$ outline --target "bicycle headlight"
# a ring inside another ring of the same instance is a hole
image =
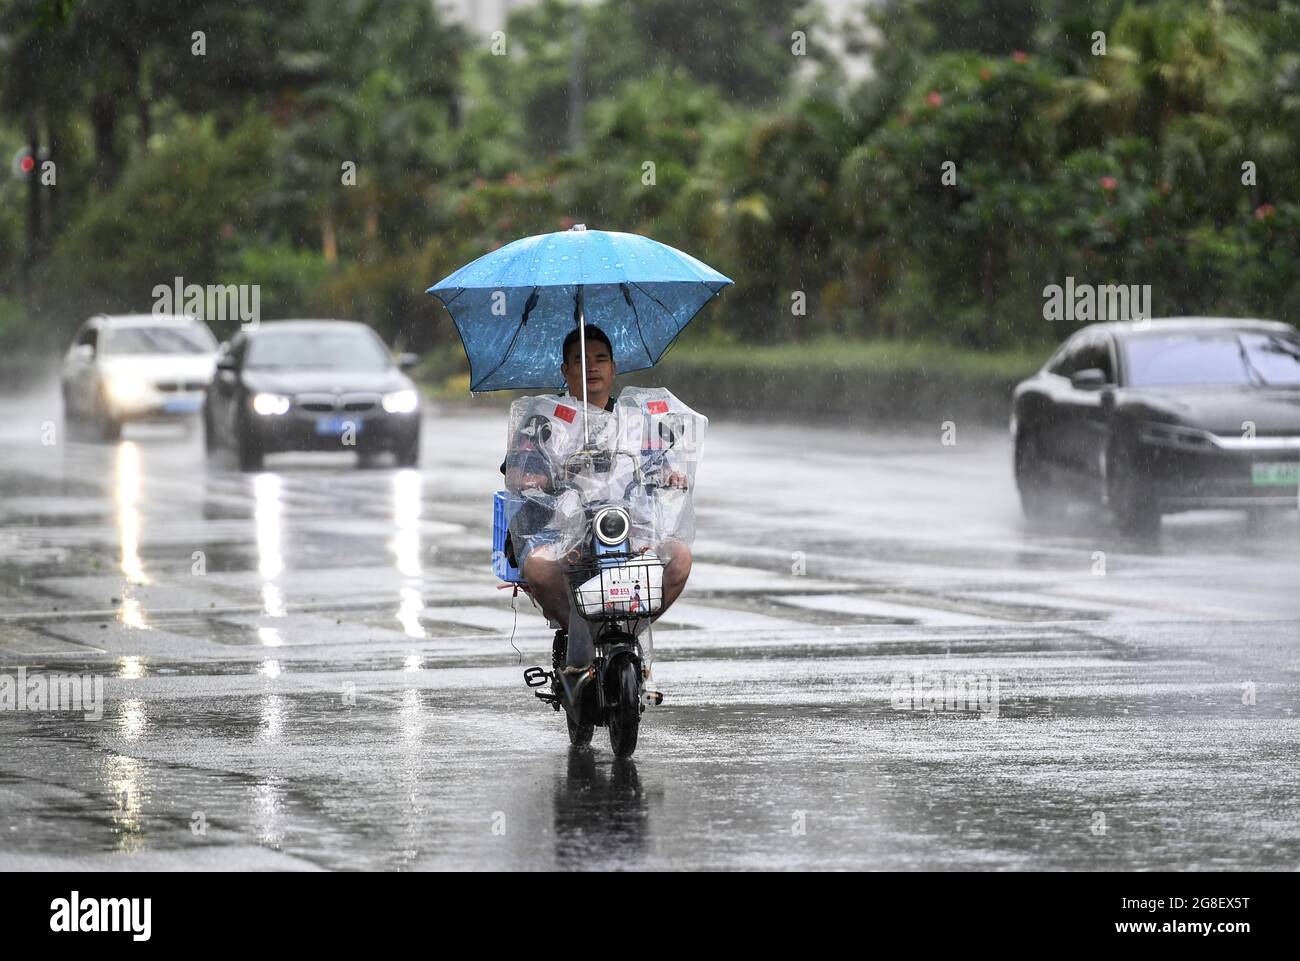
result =
[[[596,536],[601,543],[607,546],[615,546],[625,541],[630,531],[630,520],[626,511],[621,508],[611,507],[599,510],[594,519],[594,525]]]

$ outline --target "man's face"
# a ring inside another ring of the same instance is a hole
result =
[[[610,395],[616,370],[615,363],[608,347],[599,341],[588,340],[586,347],[586,390],[588,402],[603,407]],[[560,366],[570,394],[579,398],[583,396],[582,367],[579,343],[570,347],[568,359]]]

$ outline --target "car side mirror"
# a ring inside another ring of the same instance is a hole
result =
[[[418,365],[420,361],[420,357],[416,354],[407,352],[400,354],[397,359],[397,364],[400,370],[405,371],[409,370]]]
[[[86,344],[80,344],[73,347],[72,356],[77,361],[88,362],[94,359],[95,353],[95,349],[92,345]]]
[[[1074,372],[1070,378],[1072,386],[1076,389],[1090,391],[1099,390],[1107,386],[1108,381],[1104,372],[1097,368],[1090,368]]]

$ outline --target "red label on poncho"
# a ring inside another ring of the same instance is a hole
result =
[[[565,406],[557,405],[555,412],[555,416],[571,424],[576,416],[576,410]]]
[[[663,414],[668,412],[669,408],[667,402],[663,401],[651,401],[647,403],[647,411],[652,414]]]

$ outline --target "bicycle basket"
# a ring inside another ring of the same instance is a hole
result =
[[[570,584],[578,610],[586,617],[606,617],[629,618],[647,617],[657,612],[663,605],[663,564],[655,554],[649,552],[642,554],[604,554],[585,561],[570,571]]]

